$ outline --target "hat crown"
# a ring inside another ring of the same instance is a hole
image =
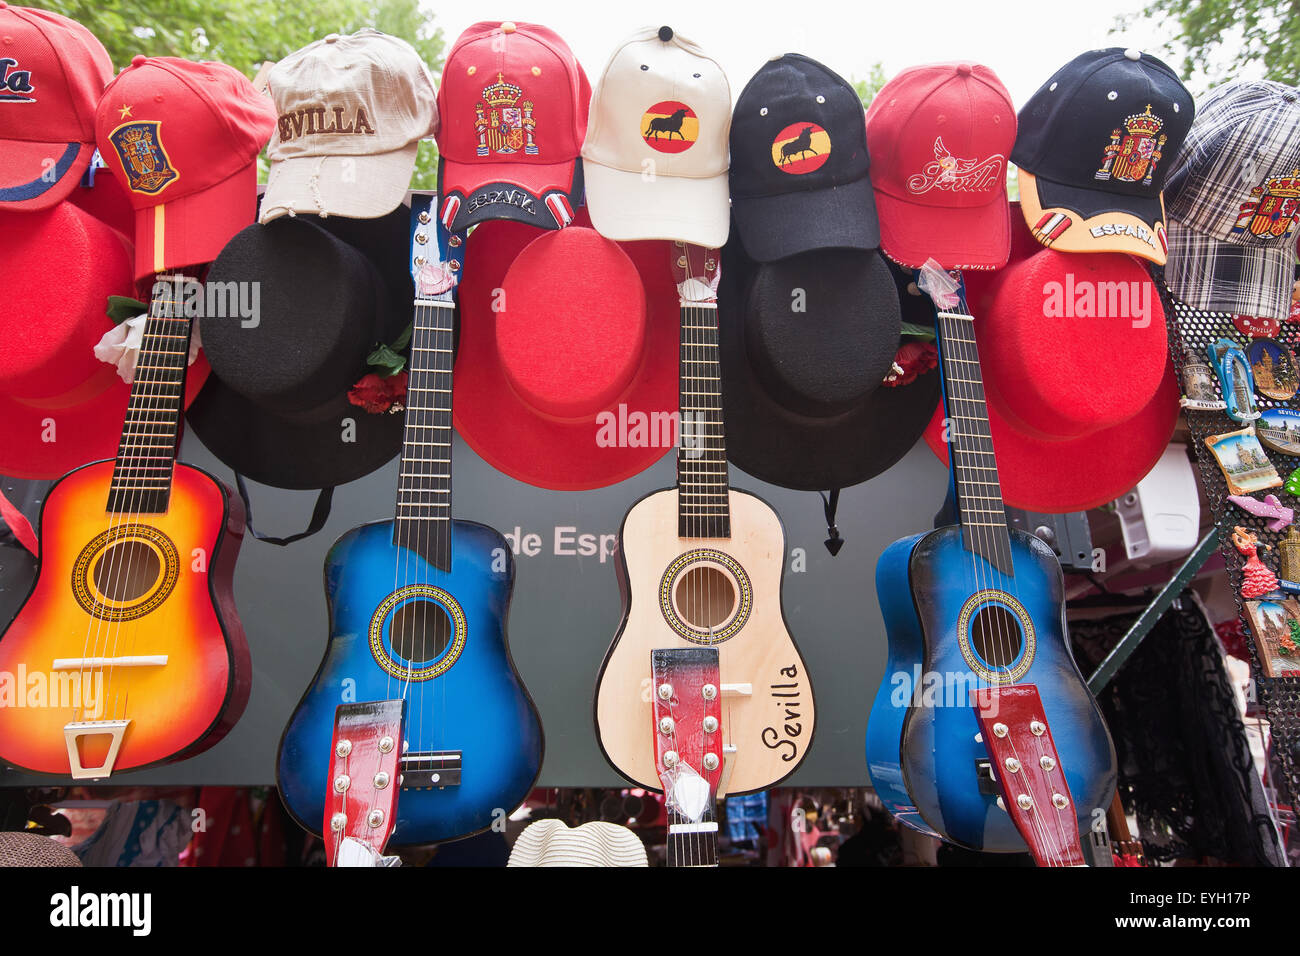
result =
[[[668,42],[660,39],[658,28],[643,28],[631,36],[612,54],[592,93],[590,124],[581,154],[587,161],[631,172],[643,172],[649,163],[656,175],[702,178],[724,174],[728,167],[728,141],[731,119],[731,92],[723,69],[696,44],[676,31]]]
[[[277,125],[267,153],[272,162],[302,156],[375,154],[395,151],[437,132],[438,120],[435,86],[429,70],[417,51],[406,41],[369,28],[353,34],[327,37],[310,44],[280,61],[269,73],[268,84],[278,114]]]
[[[874,97],[867,111],[867,140],[873,161],[871,180],[876,190],[917,204],[945,207],[972,207],[1003,201],[1008,159],[1016,138],[1016,114],[1009,94],[995,73],[983,65],[952,62],[907,68],[887,83]]]
[[[828,188],[866,178],[870,164],[865,133],[865,113],[857,93],[844,79],[820,63],[798,54],[786,54],[765,64],[742,90],[733,113],[730,142],[731,162],[731,193],[736,199]]]
[[[510,162],[546,165],[570,161],[579,155],[586,132],[591,89],[586,76],[566,42],[551,29],[537,24],[482,22],[465,29],[447,56],[438,93],[440,124],[438,143],[441,155],[456,162],[501,162],[503,151]]]
[[[1158,197],[1193,120],[1196,104],[1175,73],[1159,59],[1144,53],[1135,58],[1118,47],[1081,53],[1055,73],[1021,109],[1012,161],[1035,176],[1060,184],[1147,198]]]
[[[274,107],[269,98],[259,93],[242,73],[226,64],[169,57],[138,57],[107,86],[96,110],[96,140],[102,157],[127,187],[132,203],[139,210],[197,193],[223,182],[252,164],[276,125]]]
[[[84,26],[59,14],[44,10],[8,5],[0,9],[0,34],[6,39],[0,54],[6,62],[0,68],[0,79],[7,81],[0,88],[0,103],[28,104],[5,117],[3,140],[56,143],[93,143],[95,135],[95,108],[106,85],[113,77],[113,69],[107,50]]]

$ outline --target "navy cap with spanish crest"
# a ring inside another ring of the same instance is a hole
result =
[[[841,76],[809,57],[792,53],[771,60],[758,71],[741,92],[733,113],[730,137],[730,187],[734,223],[746,253],[759,262],[772,261],[808,251],[825,248],[875,249],[879,244],[879,227],[870,180],[864,109],[856,92]]]
[[[1082,53],[1056,72],[1019,112],[1017,141],[1010,157],[1017,166],[1022,211],[1035,238],[1044,245],[1065,252],[1124,252],[1163,264],[1168,253],[1162,187],[1194,118],[1194,100],[1175,72],[1160,59],[1134,49],[1109,48]]]

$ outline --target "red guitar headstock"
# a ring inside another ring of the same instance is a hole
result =
[[[1040,866],[1085,866],[1078,828],[1077,812],[1061,766],[1037,687],[1030,683],[975,689],[971,695],[983,741],[988,751],[1001,796],[1000,801]]]
[[[657,771],[663,784],[666,806],[669,812],[668,848],[670,865],[701,866],[717,865],[715,803],[724,767],[724,757],[719,659],[717,648],[656,649],[652,651],[653,732]]]
[[[720,279],[720,270],[718,250],[679,241],[672,243],[674,279],[677,285],[681,305],[685,306],[715,303],[718,284]]]
[[[371,866],[382,855],[395,823],[400,777],[399,763],[403,738],[404,700],[387,700],[337,706],[322,834],[323,832],[328,866]]]

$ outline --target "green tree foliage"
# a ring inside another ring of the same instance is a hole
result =
[[[127,65],[135,55],[180,57],[225,62],[253,78],[263,61],[274,61],[330,33],[350,33],[368,26],[409,41],[436,75],[441,71],[445,46],[443,33],[419,9],[419,0],[372,0],[364,4],[351,0],[314,0],[310,3],[257,0],[42,0],[40,7],[65,15],[87,27],[106,47],[117,70]],[[426,189],[436,186],[436,148],[432,142],[422,143],[412,187]]]
[[[851,84],[857,93],[863,105],[864,109],[869,106],[871,101],[887,81],[883,66],[879,61],[869,68],[867,77],[863,79],[857,79],[851,80]]]
[[[1152,0],[1142,13],[1121,19],[1117,29],[1123,29],[1137,17],[1154,18],[1171,38],[1163,49],[1168,55],[1182,55],[1181,72],[1185,79],[1209,87],[1242,75],[1253,76],[1262,73],[1267,78],[1292,85],[1300,78],[1300,3],[1295,0]]]

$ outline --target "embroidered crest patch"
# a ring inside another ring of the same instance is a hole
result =
[[[499,72],[497,82],[484,88],[482,93],[483,99],[475,105],[475,128],[478,135],[476,156],[485,157],[493,154],[510,155],[522,151],[527,155],[539,155],[539,150],[534,138],[537,124],[533,114],[534,102],[523,98],[523,88],[504,80],[503,74]]]
[[[109,139],[118,155],[132,191],[155,195],[179,178],[179,174],[172,165],[160,138],[160,121],[137,121],[119,126],[110,133]]]
[[[1144,113],[1131,115],[1125,118],[1122,128],[1117,128],[1112,131],[1110,143],[1103,149],[1103,166],[1093,175],[1099,181],[1112,180],[1124,182],[1138,182],[1150,186],[1157,165],[1162,156],[1162,151],[1168,136],[1158,133],[1164,124],[1164,119],[1152,113],[1152,107],[1148,104]]]
[[[1289,175],[1274,177],[1253,188],[1250,194],[1252,198],[1240,205],[1238,217],[1232,231],[1233,236],[1247,233],[1267,241],[1289,238],[1295,228],[1297,215],[1300,210],[1300,168]]]
[[[910,177],[907,182],[908,191],[918,195],[926,193],[933,189],[952,192],[987,192],[996,186],[1000,186],[1005,176],[1005,157],[998,153],[983,160],[957,158],[945,147],[941,137],[936,137],[933,148],[935,159],[925,164],[921,172]]]

